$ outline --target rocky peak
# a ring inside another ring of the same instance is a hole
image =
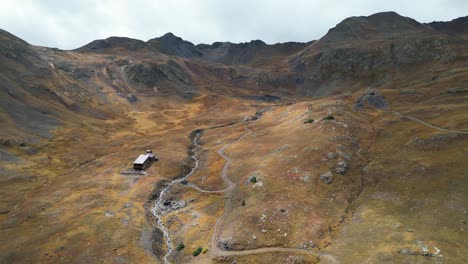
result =
[[[183,40],[183,39],[175,35],[171,32],[169,32],[165,34],[158,39],[162,40],[173,41],[178,41],[182,42]]]
[[[439,22],[439,21],[426,24],[427,25],[432,28],[441,32],[448,34],[468,34],[468,16],[464,16],[466,17],[461,17],[448,22]]]
[[[0,29],[0,56],[3,56],[7,58],[19,61],[23,60],[25,57],[29,56],[38,57],[37,55],[30,45],[25,41],[19,38],[4,30]]]
[[[219,62],[229,64],[242,64],[250,62],[253,59],[258,56],[270,56],[272,52],[272,46],[267,44],[260,40],[253,40],[249,42],[240,43],[222,42],[214,42],[212,45],[202,44],[197,45],[198,50],[203,54],[201,58],[211,61]]]
[[[183,57],[190,58],[195,57],[199,57],[201,54],[191,42],[186,41],[179,37],[169,32],[158,38],[150,39],[147,43],[150,47],[164,53]]]
[[[6,31],[2,29],[0,29],[0,40],[1,42],[5,42],[8,41],[13,42],[24,45],[28,45],[28,43],[21,39]]]
[[[76,51],[85,52],[101,52],[107,50],[111,50],[115,48],[120,48],[125,50],[132,51],[143,49],[146,45],[144,41],[129,38],[125,37],[110,37],[106,39],[96,40],[91,42],[80,48],[76,49]]]
[[[422,24],[413,19],[399,15],[395,12],[382,12],[367,16],[351,17],[344,20],[331,29],[329,31],[322,39],[322,41],[340,41],[354,39],[366,39],[374,37],[379,37],[388,38],[402,35],[411,31],[416,32],[426,30],[428,29]]]

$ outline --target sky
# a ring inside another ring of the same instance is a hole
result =
[[[35,45],[71,49],[80,47],[96,39],[102,39],[112,36],[122,36],[144,40],[154,38],[170,32],[196,44],[203,43],[211,44],[216,41],[244,42],[259,39],[271,44],[280,42],[295,41],[304,42],[320,38],[331,28],[347,17],[354,16],[367,16],[377,12],[394,11],[401,15],[410,17],[420,22],[445,21],[468,15],[468,0],[354,0],[350,1],[340,0],[189,0],[0,0],[0,28],[9,32]]]

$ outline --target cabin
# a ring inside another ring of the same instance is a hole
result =
[[[151,150],[147,150],[146,154],[142,154],[138,156],[136,160],[134,161],[133,166],[134,170],[143,170],[154,160],[156,160],[156,156],[153,154]]]

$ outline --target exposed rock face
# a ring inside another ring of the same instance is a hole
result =
[[[357,101],[354,106],[355,109],[360,109],[366,106],[374,107],[378,109],[382,109],[388,107],[388,104],[383,96],[379,94],[373,89],[371,89],[362,95]]]
[[[437,30],[436,27],[443,28],[453,27],[455,32],[462,32],[459,25],[465,25],[465,18],[459,21],[449,22],[449,25],[442,25],[431,27],[409,18],[403,17],[393,12],[385,12],[366,17],[354,17],[346,19],[333,28],[315,44],[305,49],[290,61],[291,70],[303,76],[303,82],[298,84],[304,94],[318,96],[325,96],[337,91],[337,87],[345,83],[349,86],[355,83],[365,84],[376,87],[381,85],[398,74],[404,74],[402,70],[410,65],[414,71],[419,68],[423,69],[426,63],[445,63],[453,61],[460,56],[453,47],[461,45],[463,41],[449,37],[442,31]]]
[[[327,33],[321,40],[322,42],[340,41],[354,39],[366,39],[373,38],[377,35],[380,37],[391,38],[389,37],[400,36],[408,32],[417,32],[425,30],[424,26],[413,19],[401,16],[394,12],[382,12],[366,17],[362,16],[358,17],[352,17],[345,19]]]
[[[272,45],[269,45],[260,40],[254,40],[250,42],[236,44],[228,42],[216,42],[211,45],[201,44],[197,45],[197,49],[202,53],[202,58],[209,61],[218,62],[226,64],[247,64],[252,62],[256,59],[263,58],[270,58],[276,54],[288,55],[297,52],[306,47],[310,43],[304,43],[290,42]]]
[[[145,48],[146,44],[145,42],[140,40],[123,37],[111,37],[101,40],[97,40],[93,41],[86,45],[80,48],[76,49],[76,51],[81,52],[103,52],[110,51],[114,48],[118,48],[123,49],[129,51],[134,51]]]
[[[173,86],[178,84],[187,85],[191,85],[191,79],[188,73],[184,70],[176,63],[170,60],[167,64],[146,63],[142,63],[129,65],[125,70],[126,73],[129,79],[134,82],[143,84],[149,87],[153,87],[164,82],[171,82]]]
[[[203,58],[210,61],[220,62],[228,64],[240,64],[245,63],[249,61],[255,56],[262,51],[266,44],[260,40],[256,40],[248,43],[235,44],[228,42],[216,42],[211,45],[200,45],[196,46],[203,52]]]
[[[381,43],[373,45],[350,45],[341,47],[327,48],[321,50],[306,58],[296,59],[291,65],[293,70],[299,73],[305,72],[306,78],[312,87],[320,86],[325,83],[348,82],[363,80],[370,85],[377,86],[381,85],[386,79],[390,78],[390,72],[400,71],[401,67],[408,65],[422,65],[425,63],[438,62],[445,63],[453,60],[456,56],[455,52],[450,47],[450,40],[429,37],[424,39],[404,40],[396,40],[386,44]]]
[[[454,61],[461,56],[454,47],[464,44],[462,40],[446,35],[466,34],[467,16],[450,22],[435,22],[428,24],[422,24],[410,18],[401,16],[394,12],[384,12],[365,17],[351,17],[341,22],[318,41],[303,43],[290,42],[269,45],[259,40],[244,43],[216,42],[210,45],[204,44],[195,45],[171,33],[145,42],[131,39],[114,37],[103,40],[97,40],[77,50],[85,52],[147,52],[153,54],[164,54],[203,61],[206,65],[201,65],[192,61],[185,63],[194,70],[219,77],[217,81],[228,81],[237,87],[265,89],[288,87],[303,95],[322,97],[339,91],[341,86],[348,85],[347,90],[357,90],[364,86],[378,87],[393,79],[404,71],[404,67],[412,67],[414,71],[423,70],[426,63],[445,63]],[[213,62],[228,65],[268,65],[269,60],[280,57],[289,59],[289,71],[273,72],[269,69],[265,71],[246,71],[236,67],[230,69],[211,64]]]
[[[466,17],[461,17],[453,20],[449,22],[434,22],[426,24],[428,26],[434,29],[447,34],[468,34],[468,16],[464,16]]]
[[[149,51],[177,56],[185,58],[197,58],[212,62],[218,62],[226,64],[245,64],[250,63],[257,59],[267,59],[277,55],[287,56],[299,51],[311,43],[288,42],[269,45],[260,40],[254,40],[250,42],[243,43],[217,42],[210,45],[204,44],[195,45],[171,33],[167,33],[160,37],[151,39],[146,42],[139,40],[122,37],[112,37],[101,40],[95,40],[84,46],[75,50],[79,52],[111,53],[123,50],[132,52],[145,49]]]
[[[147,42],[147,43],[151,48],[164,53],[178,56],[188,58],[194,58],[202,56],[201,52],[197,50],[197,48],[190,42],[186,41],[179,37],[178,37],[171,33],[167,33],[161,37],[152,39]]]
[[[9,59],[22,63],[32,62],[30,61],[39,59],[38,55],[31,47],[28,43],[4,30],[0,29],[0,59]]]
[[[88,68],[81,67],[77,67],[74,65],[70,63],[65,62],[55,63],[55,67],[65,72],[75,78],[81,80],[85,80],[91,78],[94,71]]]

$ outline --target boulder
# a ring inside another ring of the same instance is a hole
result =
[[[348,163],[343,160],[341,160],[334,166],[333,171],[338,174],[343,175],[346,173],[349,168],[349,167]]]
[[[329,172],[326,172],[320,175],[319,178],[322,181],[329,184],[332,182],[333,178],[333,173],[331,171],[327,171]]]

